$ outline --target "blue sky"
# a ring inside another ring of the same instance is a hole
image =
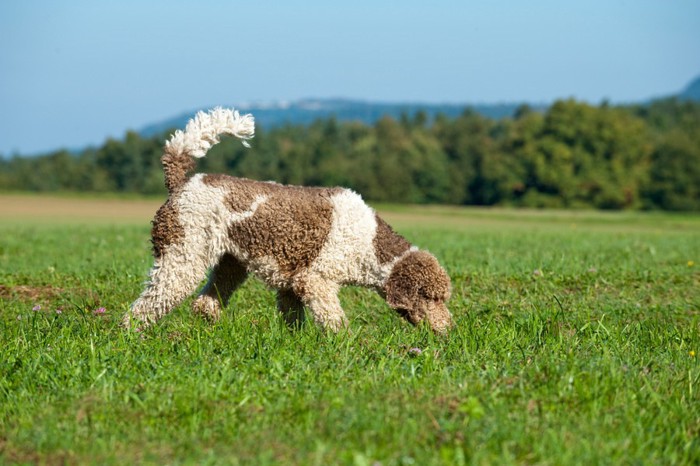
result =
[[[253,101],[288,100],[311,97],[338,97],[397,102],[406,101],[465,103],[544,102],[571,97],[597,104],[606,98],[614,102],[638,101],[679,91],[700,72],[700,0],[567,0],[401,1],[355,0],[351,2],[305,1],[143,0],[1,0],[0,5],[0,154],[27,153],[100,144],[108,137],[121,137],[126,131],[191,110]]]

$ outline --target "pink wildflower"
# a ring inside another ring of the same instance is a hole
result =
[[[39,311],[41,310],[41,306],[42,305],[38,304],[36,305],[31,309],[34,311]]]
[[[106,313],[106,309],[104,307],[100,307],[93,312],[95,315],[99,315],[104,314]]]

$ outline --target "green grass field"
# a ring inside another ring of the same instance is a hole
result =
[[[351,334],[323,335],[310,323],[294,333],[285,328],[274,307],[274,294],[252,279],[234,297],[223,319],[213,326],[188,312],[188,301],[153,328],[141,333],[126,333],[117,323],[139,293],[150,265],[149,225],[141,202],[133,219],[122,215],[114,226],[103,216],[93,223],[84,204],[72,215],[51,204],[52,222],[42,212],[0,211],[0,464],[296,464],[300,465],[621,464],[699,464],[700,453],[700,218],[661,214],[487,210],[428,207],[379,206],[389,222],[414,243],[436,254],[454,281],[451,307],[457,326],[446,339],[406,324],[372,291],[348,288],[340,296],[351,323]],[[129,200],[123,200],[119,212],[129,212]]]

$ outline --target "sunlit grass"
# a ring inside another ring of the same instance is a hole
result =
[[[340,299],[351,321],[351,334],[323,335],[311,324],[291,333],[276,315],[273,293],[252,279],[236,294],[221,321],[213,326],[190,314],[186,303],[152,329],[142,333],[126,333],[117,326],[120,317],[140,291],[151,261],[147,225],[74,225],[70,219],[52,224],[0,222],[0,463],[357,464],[693,464],[700,461],[700,267],[700,219],[657,214],[555,213],[380,206],[390,221],[413,242],[437,255],[454,281],[451,308],[458,327],[445,339],[405,324],[370,290],[345,288]]]

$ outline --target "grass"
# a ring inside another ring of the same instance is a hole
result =
[[[286,329],[274,311],[274,294],[252,279],[235,296],[222,320],[213,326],[190,314],[186,303],[145,333],[126,333],[117,323],[139,291],[151,262],[147,221],[140,206],[134,218],[88,223],[84,207],[51,223],[21,213],[0,215],[0,463],[78,464],[283,464],[420,465],[443,464],[697,464],[700,460],[700,239],[700,218],[660,214],[575,212],[545,212],[380,206],[387,219],[413,242],[437,255],[454,281],[451,307],[457,326],[447,339],[403,323],[373,292],[347,287],[340,296],[351,322],[352,334],[323,335],[311,324],[294,333]],[[126,212],[133,200],[121,200]]]

